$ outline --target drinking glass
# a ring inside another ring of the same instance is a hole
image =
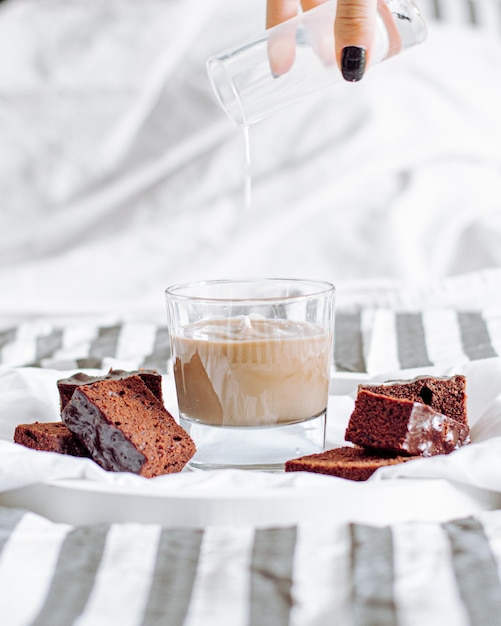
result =
[[[230,467],[274,470],[282,468],[287,459],[322,451],[324,447],[328,390],[332,360],[335,287],[327,282],[314,280],[266,279],[220,280],[174,285],[166,290],[167,310],[180,422],[195,441],[197,452],[190,463],[191,468],[215,468]]]

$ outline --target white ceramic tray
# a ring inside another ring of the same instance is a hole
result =
[[[358,483],[327,477],[313,477],[291,487],[270,482],[268,486],[205,488],[201,485],[167,493],[158,490],[99,483],[93,481],[69,479],[27,486],[0,494],[0,505],[28,509],[54,521],[75,524],[126,522],[157,523],[166,526],[200,527],[209,525],[224,526],[260,526],[318,522],[327,520],[342,522],[354,521],[373,524],[382,524],[413,520],[439,521],[471,515],[479,511],[501,508],[501,497],[499,493],[459,486],[440,479],[410,479],[373,481]]]

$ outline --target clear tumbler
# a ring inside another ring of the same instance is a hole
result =
[[[166,293],[174,372],[181,425],[191,434],[198,451],[189,465],[194,468],[223,468],[281,469],[288,459],[324,450],[324,443],[329,381],[332,363],[335,288],[328,282],[294,279],[257,279],[253,280],[224,280],[175,285],[167,289]]]

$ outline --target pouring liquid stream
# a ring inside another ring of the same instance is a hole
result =
[[[244,124],[242,128],[244,144],[244,179],[243,183],[244,187],[244,207],[247,211],[251,208],[252,194],[251,164],[250,144],[249,126]]]

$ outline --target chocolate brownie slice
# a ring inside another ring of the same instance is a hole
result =
[[[128,376],[123,378],[109,378],[77,387],[62,412],[63,421],[73,434],[78,437],[89,451],[93,459],[106,470],[132,472],[147,477],[151,477],[180,471],[195,453],[195,444],[188,434],[167,411],[160,400],[149,390],[139,376]]]
[[[380,384],[361,384],[357,389],[396,398],[411,400],[430,406],[433,410],[466,424],[468,423],[467,412],[466,378],[462,375],[455,375],[450,377],[419,376],[409,380],[400,380],[390,381]]]
[[[345,440],[367,448],[380,449],[402,454],[429,456],[448,453],[469,442],[469,429],[467,425],[443,414],[420,402],[377,394],[366,390],[360,390],[357,395],[354,409],[351,415],[345,435]]]
[[[356,481],[365,481],[380,467],[398,464],[420,457],[397,455],[389,453],[371,451],[358,447],[342,447],[328,450],[324,452],[301,457],[287,461],[285,467],[285,472],[304,471],[329,475]]]
[[[132,371],[118,370],[110,369],[107,374],[99,376],[93,376],[80,372],[76,373],[70,377],[58,380],[57,385],[60,397],[60,407],[62,411],[71,398],[76,388],[85,385],[107,379],[123,379],[132,376],[139,376],[150,390],[159,400],[163,402],[162,387],[162,377],[156,370],[142,369]]]
[[[16,427],[14,435],[14,442],[35,450],[48,451],[55,452],[78,457],[90,457],[88,450],[84,447],[80,440],[71,433],[64,423],[60,422],[51,422],[45,423],[36,422],[29,424],[21,424]]]

